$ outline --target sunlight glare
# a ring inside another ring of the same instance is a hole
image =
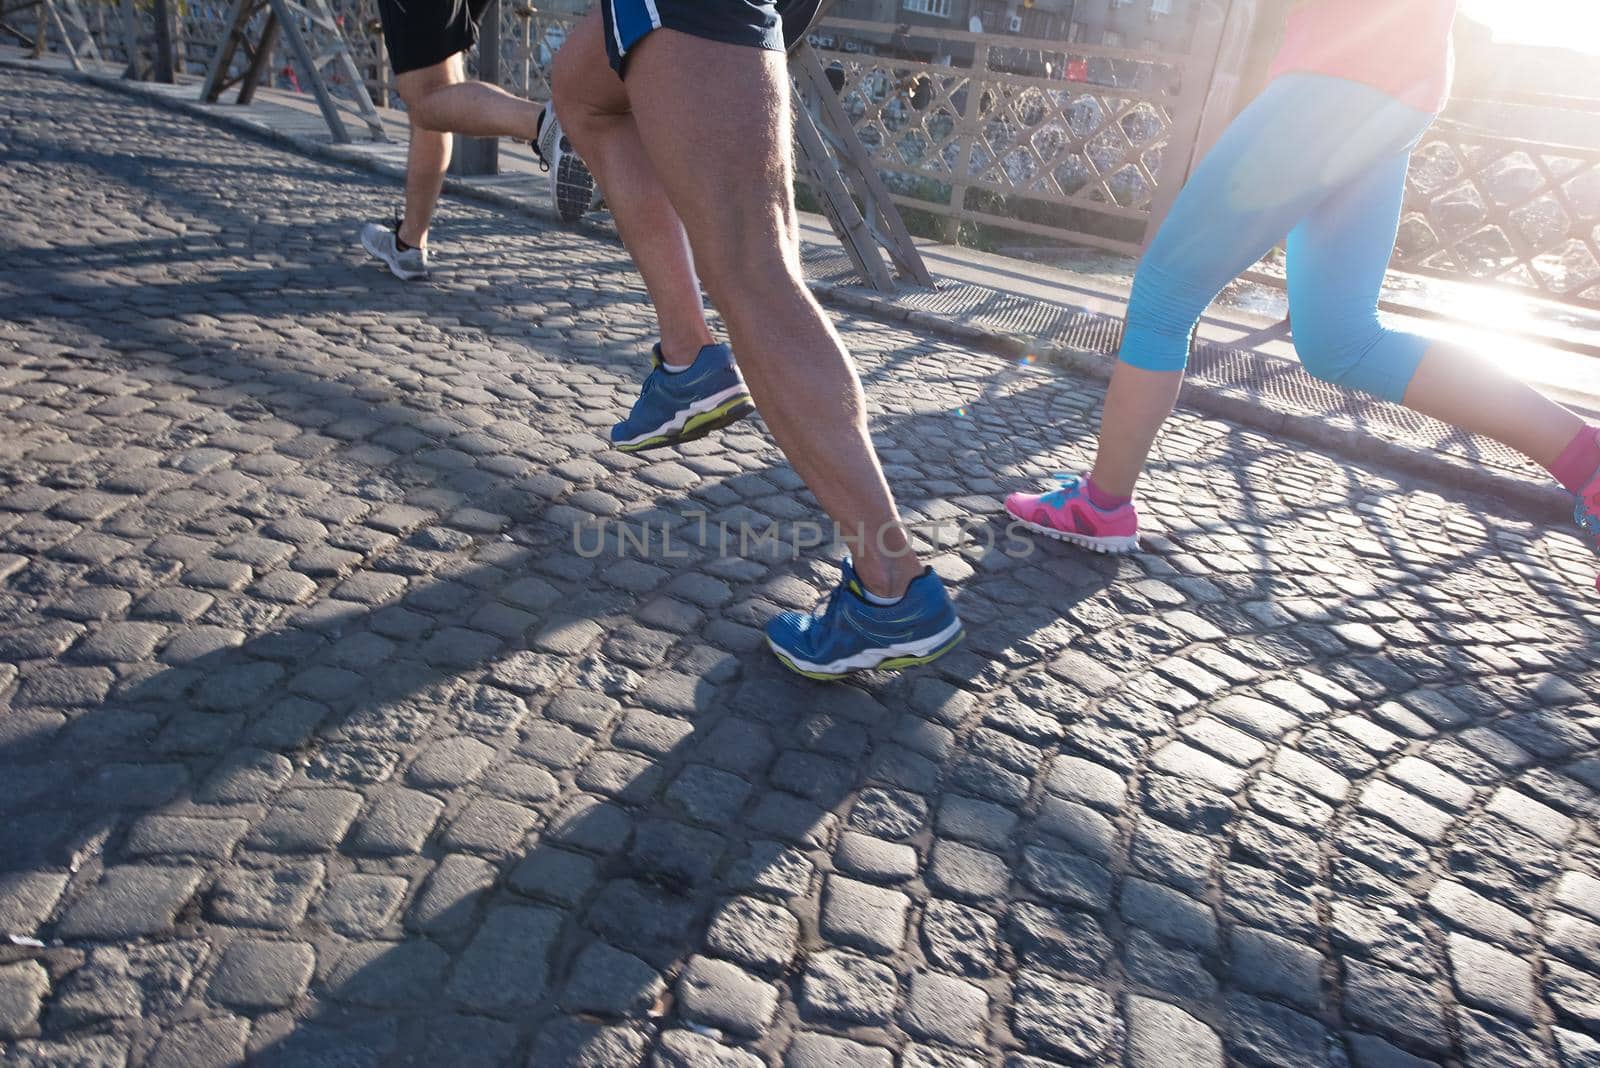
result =
[[[1497,39],[1504,42],[1568,48],[1600,54],[1600,5],[1591,0],[1462,0],[1461,9],[1464,14],[1489,26]]]

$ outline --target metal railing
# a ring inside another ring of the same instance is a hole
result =
[[[899,203],[946,217],[950,235],[964,221],[1135,254],[1141,249],[1166,158],[1186,158],[1195,133],[1177,120],[1183,93],[1205,91],[1190,57],[919,27],[912,38],[888,39],[883,55],[832,47],[818,49],[857,132]],[[814,44],[886,34],[882,24],[827,19],[817,30]],[[912,47],[931,47],[952,58],[949,64],[902,58]]]
[[[1482,133],[1442,119],[1428,131],[1412,157],[1406,201],[1393,268],[1441,278],[1469,278],[1563,302],[1600,308],[1600,147],[1570,147]]]
[[[1199,110],[1194,96],[1208,89],[1210,56],[1163,54],[925,27],[907,31],[885,24],[826,19],[812,37],[849,118],[898,203],[943,219],[947,239],[969,223],[1137,256],[1162,203],[1182,181],[1192,153]],[[1568,146],[1498,136],[1440,119],[1415,151],[1394,267],[1398,270],[1435,277],[1473,280],[1580,307],[1600,309],[1600,146]],[[501,0],[501,84],[535,100],[549,97],[548,68],[577,16],[543,11],[524,0]],[[332,0],[373,98],[397,104],[373,0]],[[169,0],[176,9],[178,53],[192,71],[204,68],[223,31],[227,0]],[[106,58],[127,62],[125,22],[119,0],[95,0],[86,7]],[[149,4],[132,0],[149,30]],[[936,63],[913,55],[948,57]]]

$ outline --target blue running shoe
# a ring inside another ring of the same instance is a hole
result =
[[[654,365],[628,418],[612,427],[611,444],[625,452],[647,450],[693,440],[733,423],[754,411],[753,402],[734,362],[733,353],[726,344],[705,345],[689,368],[676,374],[664,371],[659,343],[652,350]]]
[[[766,629],[770,648],[787,667],[810,678],[833,680],[857,671],[898,669],[928,663],[953,648],[964,636],[964,629],[940,579],[929,568],[912,581],[902,601],[882,607],[865,600],[862,586],[848,558],[841,563],[842,578],[821,613],[813,616],[787,610],[769,622]]]

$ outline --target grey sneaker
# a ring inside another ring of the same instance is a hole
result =
[[[530,145],[549,175],[552,201],[558,215],[563,222],[574,223],[594,208],[596,200],[596,185],[590,170],[575,153],[560,124],[552,105],[548,103],[544,105],[538,137]]]
[[[426,249],[413,247],[401,251],[398,246],[396,229],[377,222],[370,222],[364,225],[360,233],[361,244],[374,257],[384,262],[395,276],[406,281],[423,280],[428,278],[428,259]]]

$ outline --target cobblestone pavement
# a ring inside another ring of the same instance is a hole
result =
[[[971,524],[939,557],[971,630],[964,649],[926,670],[826,687],[783,672],[761,645],[758,626],[777,606],[808,606],[831,579],[820,560],[789,561],[770,543],[728,553],[699,526],[812,518],[814,509],[755,422],[672,454],[630,459],[602,444],[641,376],[651,317],[619,247],[449,201],[440,235],[448,256],[435,284],[404,286],[363,261],[352,240],[358,220],[386,213],[398,190],[68,81],[0,71],[0,920],[0,1061],[12,1065],[367,1065],[956,1066],[1600,1065],[1600,864],[1593,563],[1567,532],[1546,533],[1484,501],[1447,497],[1208,420],[1175,420],[1148,495],[1148,552],[1111,562],[1049,545],[1023,556],[994,519],[1002,492],[1084,462],[1096,390],[857,318],[840,322],[862,365],[889,474],[915,516]]]

